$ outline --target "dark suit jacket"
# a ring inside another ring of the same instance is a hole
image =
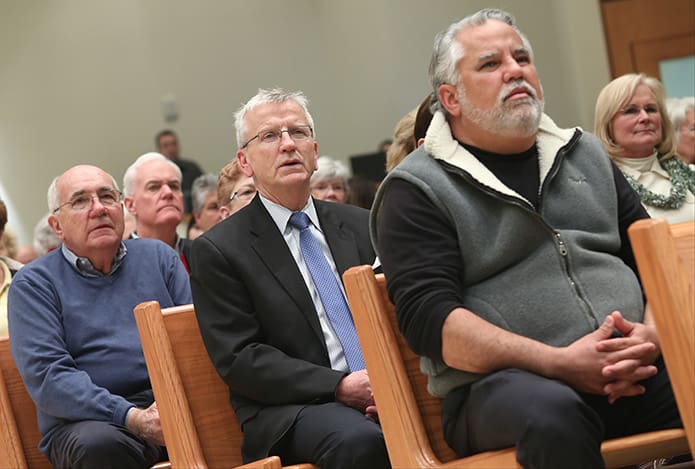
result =
[[[273,446],[291,426],[298,412],[306,405],[334,401],[336,385],[345,374],[331,369],[327,350],[316,311],[300,272],[284,239],[257,195],[249,205],[202,235],[194,241],[191,256],[191,282],[194,304],[203,339],[216,369],[230,388],[230,399],[244,432],[243,456],[246,461],[267,456]],[[375,256],[368,234],[368,211],[352,206],[314,201],[321,226],[340,274],[352,265],[373,264]]]

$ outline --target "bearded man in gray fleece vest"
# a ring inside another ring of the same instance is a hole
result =
[[[411,154],[382,182],[372,213],[372,234],[398,315],[399,326],[412,347],[422,358],[431,393],[443,397],[443,430],[448,443],[460,456],[516,445],[518,462],[525,467],[603,467],[600,446],[603,439],[681,425],[661,356],[655,329],[643,298],[626,231],[632,221],[648,217],[636,195],[610,161],[596,138],[577,129],[560,129],[543,111],[543,93],[534,64],[531,46],[510,15],[499,10],[483,10],[454,24],[437,36],[430,68],[435,113],[423,146]]]

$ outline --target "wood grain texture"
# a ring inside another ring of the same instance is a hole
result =
[[[447,467],[470,468],[496,468],[519,467],[514,448],[486,452],[459,459],[445,442],[441,426],[441,404],[439,399],[432,396],[426,391],[426,379],[420,371],[419,360],[409,347],[397,328],[394,305],[389,301],[384,274],[375,275],[371,266],[355,266],[344,273],[344,281],[350,305],[362,347],[391,462],[393,468],[430,468]],[[684,430],[676,429],[641,434],[607,441],[602,444],[602,453],[607,467],[613,468],[628,466],[653,459],[687,453],[687,444]]]
[[[652,311],[659,338],[660,345],[687,436],[691,453],[695,455],[695,253],[695,221],[671,225],[662,219],[646,219],[634,223],[628,230],[646,297]]]

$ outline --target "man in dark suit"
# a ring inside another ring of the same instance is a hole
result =
[[[367,374],[339,276],[350,266],[373,263],[375,258],[368,234],[368,211],[359,208],[317,201],[310,197],[310,178],[317,167],[318,148],[313,133],[314,124],[303,95],[276,89],[260,91],[236,113],[238,160],[245,174],[254,178],[258,193],[251,203],[198,238],[193,244],[191,285],[202,336],[215,367],[230,388],[230,399],[244,432],[243,457],[247,460],[278,454],[285,464],[311,462],[327,468],[388,467],[389,463]]]

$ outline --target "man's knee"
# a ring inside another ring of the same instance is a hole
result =
[[[365,420],[365,424],[344,427],[334,433],[326,442],[323,460],[324,464],[318,464],[322,467],[367,468],[384,468],[389,467],[389,461],[382,430],[378,424]]]
[[[106,467],[130,468],[149,467],[151,462],[144,460],[144,449],[145,443],[141,442],[124,427],[106,422],[92,421],[86,421],[68,426],[62,438],[57,438],[52,445],[50,458],[55,467],[87,468]]]
[[[518,452],[517,457],[524,467],[548,467],[561,461],[572,461],[571,465],[576,463],[578,467],[601,467],[603,463],[600,454],[600,446],[603,436],[603,425],[600,418],[590,406],[585,403],[581,397],[569,387],[559,386],[549,392],[545,393],[532,404],[533,411],[528,414],[527,421],[517,445]]]
[[[461,456],[488,450],[516,446],[518,459],[524,466],[535,467],[540,459],[546,468],[553,461],[557,464],[569,455],[584,454],[577,461],[591,460],[590,467],[600,455],[599,449],[603,434],[603,425],[597,413],[570,387],[560,382],[520,370],[510,369],[490,375],[471,387],[469,393],[467,389],[454,390],[445,400],[443,407],[443,420],[447,442]],[[597,468],[602,464],[599,459]]]

